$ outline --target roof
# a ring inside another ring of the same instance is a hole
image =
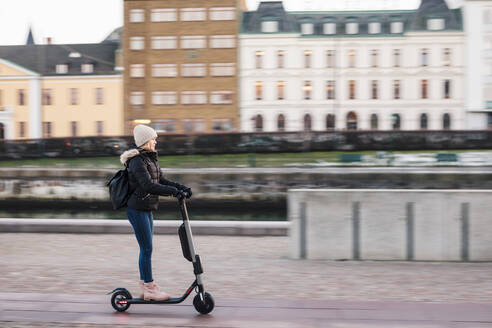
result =
[[[261,28],[262,22],[266,20],[274,20],[278,22],[278,33],[299,33],[301,30],[301,24],[305,22],[309,22],[314,24],[314,35],[323,35],[323,23],[328,22],[337,22],[336,35],[345,35],[345,23],[351,21],[359,22],[359,30],[357,35],[369,35],[369,30],[368,26],[369,22],[381,22],[381,32],[373,35],[390,34],[391,21],[400,21],[404,23],[404,28],[403,33],[410,31],[418,31],[427,30],[427,19],[436,17],[445,19],[445,29],[463,31],[463,26],[461,9],[449,9],[444,0],[422,0],[420,7],[415,10],[388,10],[366,11],[316,11],[286,12],[281,1],[265,2],[261,2],[256,11],[244,12],[242,20],[241,33],[262,33]]]
[[[57,44],[39,45],[33,44],[14,46],[0,46],[0,58],[5,59],[18,65],[43,75],[107,75],[119,73],[114,70],[115,62],[115,51],[119,48],[119,43],[109,42],[111,43],[83,44]],[[68,70],[67,74],[56,74],[56,65],[59,64],[68,64]],[[94,64],[94,69],[93,73],[81,73],[81,64]]]

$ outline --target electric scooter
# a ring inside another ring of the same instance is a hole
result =
[[[214,309],[214,300],[211,294],[205,291],[201,276],[203,272],[199,255],[195,253],[192,235],[185,199],[181,198],[178,200],[183,223],[178,229],[178,233],[182,248],[183,255],[188,261],[192,262],[196,279],[181,297],[176,298],[172,298],[168,300],[162,301],[145,300],[141,298],[133,298],[130,292],[124,288],[117,288],[107,294],[113,294],[111,298],[111,305],[116,311],[123,312],[127,310],[131,304],[177,304],[183,302],[190,294],[195,289],[197,293],[193,300],[193,304],[196,310],[202,314],[208,314]]]

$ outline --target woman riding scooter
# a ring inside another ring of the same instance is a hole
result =
[[[127,216],[133,228],[140,248],[139,261],[140,283],[141,293],[140,297],[146,300],[164,301],[170,298],[168,294],[160,290],[160,288],[154,281],[152,274],[151,258],[152,254],[153,219],[152,210],[158,210],[158,196],[173,196],[179,198],[192,196],[191,188],[184,185],[165,179],[159,166],[155,147],[157,143],[157,134],[155,130],[145,125],[136,125],[133,132],[135,144],[122,154],[120,159],[123,164],[128,167],[131,195],[127,203]]]

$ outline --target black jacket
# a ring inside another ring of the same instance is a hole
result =
[[[157,153],[148,151],[141,148],[131,148],[123,153],[120,158],[122,163],[128,167],[129,174],[130,188],[133,192],[127,203],[128,207],[139,210],[158,210],[158,196],[176,196],[179,190],[182,190],[185,186],[165,179],[162,173],[157,160]]]

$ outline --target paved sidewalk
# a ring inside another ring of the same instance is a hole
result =
[[[426,313],[432,319],[435,314],[434,310],[443,305],[444,313],[477,313],[476,322],[464,326],[454,321],[450,327],[492,327],[492,320],[487,316],[481,317],[483,313],[492,313],[492,263],[380,262],[373,262],[293,260],[288,258],[289,237],[261,237],[195,236],[196,247],[204,266],[204,285],[213,295],[219,305],[217,315],[254,317],[256,312],[262,318],[268,318],[269,309],[252,310],[249,314],[229,305],[230,300],[244,300],[250,304],[272,304],[273,309],[282,308],[294,301],[294,308],[304,308],[311,302],[321,302],[323,308],[344,308],[355,302],[384,302],[378,309],[388,309],[384,315],[389,315],[392,306],[403,302],[402,313],[415,308],[415,313]],[[13,233],[0,234],[0,292],[5,298],[5,293],[80,294],[90,294],[97,298],[116,287],[125,287],[136,293],[138,278],[138,248],[134,235]],[[155,235],[154,240],[153,268],[156,281],[171,295],[181,295],[193,280],[192,265],[182,257],[179,240],[176,235]],[[168,316],[179,318],[186,313],[183,326],[192,326],[188,321],[195,317],[194,309],[178,307],[167,315],[159,308],[131,306],[130,312],[147,313],[164,321]],[[428,321],[426,327],[446,327],[446,321]],[[314,311],[310,319],[327,318],[325,312]],[[377,325],[371,326],[345,325],[334,322],[333,327],[382,327]],[[330,319],[344,318],[345,309],[329,312],[338,314]],[[108,296],[102,296],[107,303],[99,311],[106,313],[109,305]],[[44,310],[34,311],[40,304],[32,302],[33,313],[43,313]],[[0,312],[0,327],[6,326],[3,318],[4,312]],[[223,327],[215,320],[210,326]],[[410,326],[403,324],[390,326],[399,328]],[[11,303],[2,301],[0,309]],[[34,317],[28,317],[27,321],[39,321]],[[56,309],[59,305],[55,302],[49,305]],[[227,327],[243,327],[232,323]],[[421,324],[410,320],[406,324]],[[106,322],[92,322],[100,325]]]

